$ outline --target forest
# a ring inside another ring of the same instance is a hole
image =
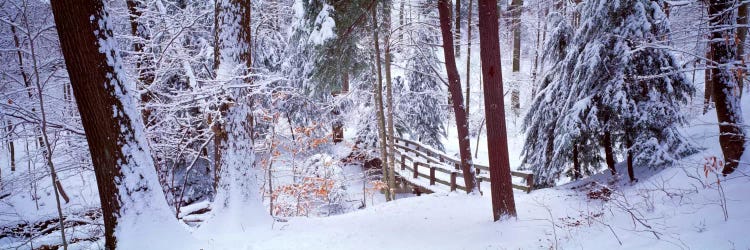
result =
[[[745,234],[750,215],[750,154],[746,152],[750,103],[744,86],[750,53],[746,53],[749,0],[0,0],[0,249],[584,249],[749,249],[750,239]]]

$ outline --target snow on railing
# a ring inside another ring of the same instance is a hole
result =
[[[462,178],[460,172],[460,160],[454,158],[411,140],[395,137],[395,142],[394,147],[398,149],[395,153],[399,155],[400,159],[400,167],[402,171],[408,170],[412,172],[412,178],[415,179],[421,177],[428,179],[431,187],[437,183],[450,187],[451,192],[457,189],[466,190],[464,186],[458,184],[457,178]],[[520,184],[512,183],[512,187],[529,193],[533,188],[533,174],[516,171],[511,171],[512,176],[521,178],[524,183]],[[489,172],[489,167],[484,165],[476,164],[470,165],[474,168],[477,175],[478,186],[481,187],[481,182],[485,181],[490,183],[490,178],[481,172]],[[426,171],[420,172],[421,167],[429,170],[429,176]],[[407,165],[406,161],[408,159],[412,166]],[[409,156],[408,152],[413,154],[416,156]],[[445,166],[453,166],[453,169],[448,168]]]

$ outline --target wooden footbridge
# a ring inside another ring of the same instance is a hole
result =
[[[464,182],[460,168],[461,161],[411,140],[396,137],[394,141],[395,150],[394,155],[400,165],[396,167],[395,172],[400,176],[399,180],[404,184],[410,185],[416,193],[425,192],[425,193],[455,191],[457,189],[465,191]],[[532,191],[533,185],[533,174],[515,171],[510,171],[513,178],[513,188],[528,192]],[[475,169],[477,183],[481,190],[481,182],[490,182],[488,166],[477,164],[470,165]]]

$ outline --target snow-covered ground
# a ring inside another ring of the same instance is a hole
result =
[[[750,189],[750,178],[746,163],[750,161],[750,153],[744,156],[739,171],[728,177],[719,177],[713,171],[704,172],[705,158],[722,155],[718,145],[718,130],[713,111],[696,118],[683,130],[698,145],[704,147],[704,151],[682,160],[678,166],[661,170],[638,169],[636,175],[641,181],[631,184],[627,180],[623,163],[618,164],[619,177],[612,177],[608,171],[554,188],[536,190],[528,194],[516,190],[515,197],[519,217],[493,222],[490,212],[491,200],[487,190],[483,196],[473,196],[458,192],[405,198],[387,203],[379,202],[354,212],[322,218],[310,217],[295,217],[272,221],[250,209],[238,217],[218,216],[201,227],[193,230],[189,240],[171,237],[170,231],[152,239],[146,246],[161,246],[174,249],[184,249],[184,244],[172,245],[174,241],[189,242],[189,247],[197,249],[746,249],[750,247],[750,239],[743,230],[750,221],[750,199],[745,192]],[[520,136],[513,135],[511,155],[517,159]],[[743,103],[746,117],[750,114],[750,103],[747,98]]]

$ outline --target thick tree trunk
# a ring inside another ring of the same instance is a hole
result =
[[[450,8],[450,0],[439,0],[438,5],[440,20],[440,24],[443,41],[443,47],[449,84],[449,91],[451,95],[452,104],[455,116],[459,140],[459,151],[461,159],[461,167],[463,174],[467,193],[477,192],[475,172],[471,166],[472,164],[468,127],[468,120],[466,111],[463,105],[463,97],[461,89],[460,78],[456,65],[453,48],[453,37],[451,33]]]
[[[123,80],[119,67],[119,55],[110,43],[100,43],[104,41],[113,41],[112,30],[107,26],[108,16],[101,0],[52,0],[51,4],[62,50],[91,153],[103,213],[105,249],[115,249],[117,245],[115,233],[119,220],[132,220],[140,214],[157,210],[162,204],[166,209],[166,201],[161,204],[150,204],[149,210],[145,211],[134,203],[156,200],[153,192],[160,190],[153,165],[140,139],[143,135],[138,125],[140,117],[136,115],[136,109],[129,100],[132,96]],[[135,197],[146,200],[134,200]]]
[[[252,38],[251,15],[251,0],[217,0],[215,8],[215,45],[214,52],[217,53],[214,57],[215,68],[217,79],[223,77],[242,77],[244,84],[251,85],[252,79],[246,75],[251,74],[252,64],[252,55],[251,50]],[[243,103],[243,105],[249,105],[243,100],[238,100],[234,98],[245,98],[244,89],[235,96],[228,96],[228,100],[224,100],[219,106],[218,114],[228,122],[223,124],[215,120],[212,129],[215,135],[214,140],[214,184],[215,190],[221,181],[222,171],[226,166],[222,165],[226,160],[224,155],[231,145],[227,145],[230,126],[234,126],[238,122],[228,119],[231,102]],[[235,76],[219,76],[219,69],[222,64],[227,64],[227,73],[235,73]],[[248,115],[245,121],[252,121],[252,117]],[[252,122],[246,122],[244,126],[251,126]],[[225,31],[223,26],[232,26]],[[230,119],[239,119],[235,117]],[[248,139],[252,138],[251,134]]]
[[[388,152],[391,152],[388,155],[388,186],[393,190],[395,187],[395,174],[394,170],[395,166],[395,157],[393,152],[395,152],[394,137],[394,120],[393,116],[394,112],[392,80],[391,71],[391,63],[392,59],[391,50],[391,13],[390,4],[387,2],[383,2],[384,16],[384,27],[386,34],[384,37],[384,65],[385,69],[386,89],[387,115],[386,113],[387,125],[387,130]],[[391,192],[391,200],[395,199],[395,192]]]
[[[512,187],[505,119],[501,59],[498,31],[497,0],[478,0],[478,7],[480,42],[480,54],[482,65],[482,73],[484,80],[485,108],[489,157],[493,217],[495,222],[505,216],[516,216],[516,210]]]
[[[742,127],[742,114],[740,105],[739,90],[734,62],[737,57],[734,30],[723,28],[734,25],[735,19],[732,9],[737,1],[730,0],[711,0],[708,9],[711,30],[710,47],[713,54],[714,67],[710,70],[713,83],[713,98],[715,103],[720,132],[719,140],[724,156],[725,165],[722,172],[726,175],[734,172],[744,151],[745,137]]]
[[[377,83],[375,86],[375,95],[374,95],[377,108],[378,124],[378,128],[380,143],[380,155],[382,162],[382,171],[383,176],[382,181],[387,184],[389,184],[388,154],[387,150],[388,144],[388,140],[386,137],[385,110],[384,112],[382,91],[383,91],[382,69],[381,67],[379,37],[377,13],[377,8],[375,5],[371,10],[373,24],[375,59],[377,74]],[[386,197],[386,201],[391,201],[392,196],[391,194],[393,186],[387,185],[387,188],[383,191]]]
[[[521,33],[520,20],[522,12],[523,0],[513,0],[511,4],[512,19],[513,39],[513,46],[512,71],[516,77],[516,83],[512,85],[511,94],[511,108],[515,116],[520,116],[520,93],[518,79],[520,72],[520,63],[521,41]]]

